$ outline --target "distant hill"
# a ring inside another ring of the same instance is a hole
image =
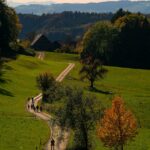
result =
[[[38,34],[41,33],[46,35],[49,39],[53,41],[57,40],[62,41],[70,40],[74,40],[78,38],[80,38],[90,25],[98,21],[103,20],[110,20],[112,16],[112,13],[107,13],[109,14],[103,13],[102,14],[92,13],[68,12],[62,12],[64,13],[54,14],[44,14],[40,16],[31,14],[19,14],[19,18],[22,25],[23,25],[23,29],[20,35],[21,38],[24,38],[28,33],[35,32]]]
[[[70,4],[68,3],[60,4],[42,5],[38,4],[22,5],[18,6],[15,8],[17,12],[17,13],[30,14],[32,14],[31,13],[40,15],[44,13],[60,13],[64,11],[72,11],[89,12],[95,12],[99,13],[110,12],[114,12],[120,8],[134,12],[150,13],[150,1],[130,1],[122,0],[124,1],[120,1],[114,2],[116,1],[108,2],[95,3],[79,4]]]

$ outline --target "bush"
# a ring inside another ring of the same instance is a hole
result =
[[[35,56],[35,51],[33,49],[29,48],[24,48],[20,43],[16,42],[17,43],[11,43],[11,47],[13,51],[17,54],[27,55],[28,56]]]
[[[91,138],[90,133],[93,129],[94,131],[95,124],[102,110],[101,107],[96,109],[95,110],[95,105],[97,105],[97,101],[95,97],[89,96],[85,96],[82,90],[83,89],[67,87],[65,91],[66,91],[66,99],[64,105],[64,107],[59,109],[56,115],[58,119],[61,126],[66,127],[73,129],[74,133],[74,149],[79,150],[90,150],[92,146]]]
[[[60,48],[55,50],[55,52],[64,53],[75,53],[74,48],[68,45],[64,45]]]

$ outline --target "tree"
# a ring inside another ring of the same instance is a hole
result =
[[[124,11],[122,8],[118,10],[113,16],[111,20],[112,23],[116,23],[114,22],[119,18],[132,13],[128,12],[129,11]]]
[[[56,83],[55,78],[52,76],[53,75],[47,72],[43,72],[45,73],[42,73],[38,76],[36,80],[37,80],[37,84],[38,88],[42,91],[43,96],[43,100],[46,101],[48,101],[49,93],[49,91],[48,90],[56,85]]]
[[[0,57],[0,82],[3,81],[1,78],[3,74],[3,70],[2,72],[3,66],[3,62]]]
[[[0,0],[0,50],[1,56],[10,56],[12,54],[12,50],[10,45],[13,43],[15,43],[17,41],[18,35],[21,29],[21,27],[18,17],[15,12],[14,9],[11,8],[7,6],[4,0]]]
[[[107,22],[98,22],[88,30],[85,34],[83,38],[83,50],[81,54],[81,60],[83,60],[89,58],[89,56],[92,60],[98,59],[103,65],[103,63],[107,64],[109,59],[109,52],[111,51],[113,44],[113,42],[117,36],[118,31],[117,28],[116,28],[109,23]]]
[[[95,97],[89,97],[91,96],[84,97],[83,92],[81,89],[77,88],[70,88],[70,87],[66,89],[66,97],[65,105],[62,109],[58,111],[59,115],[59,120],[62,126],[68,127],[72,129],[73,129],[74,133],[75,149],[82,150],[89,150],[91,146],[92,142],[91,144],[90,131],[92,131],[94,129],[96,120],[97,120],[98,116],[97,114],[101,111],[97,110],[95,110],[95,101],[96,101]]]
[[[126,67],[141,68],[150,68],[150,63],[149,59],[150,53],[150,23],[146,17],[140,14],[130,14],[119,18],[119,19],[115,21],[114,25],[118,28],[119,31],[118,36],[118,40],[114,41],[113,44],[114,45],[113,47],[110,64],[120,66]]]
[[[99,60],[95,59],[97,60],[95,60],[92,62],[90,61],[86,63],[83,63],[83,65],[79,73],[81,74],[81,78],[82,80],[86,79],[90,81],[90,88],[94,89],[92,88],[94,88],[94,84],[95,80],[99,78],[102,79],[104,78],[104,76],[107,72],[107,71],[102,65]]]
[[[55,83],[52,87],[51,85],[47,91],[48,98],[47,99],[49,103],[53,103],[52,102],[61,100],[63,98],[65,91],[64,93],[64,88],[60,83],[56,82]]]
[[[31,33],[27,33],[26,38],[26,40],[30,41],[31,44],[35,38],[37,34],[36,32],[29,32]]]
[[[101,118],[100,127],[98,125],[98,129],[97,132],[98,136],[104,144],[104,146],[111,148],[115,148],[117,150],[123,150],[124,145],[128,142],[127,141],[131,140],[136,136],[137,132],[137,127],[136,120],[134,116],[131,111],[127,110],[124,105],[123,101],[121,97],[115,97],[113,101],[112,102],[112,106],[111,108],[106,110],[102,119]]]

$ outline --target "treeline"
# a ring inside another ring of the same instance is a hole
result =
[[[22,31],[20,35],[21,38],[25,38],[28,33],[34,32],[38,34],[38,33],[42,33],[46,35],[50,40],[55,41],[63,41],[71,38],[72,40],[80,38],[90,25],[98,21],[103,20],[109,20],[113,17],[112,13],[104,13],[100,14],[96,13],[91,13],[71,12],[63,12],[63,13],[56,14],[58,13],[52,14],[44,14],[40,16],[35,15],[31,14],[19,14],[19,18],[21,23],[23,26]]]
[[[87,61],[94,62],[95,60],[99,60],[103,64],[109,65],[126,67],[139,68],[143,68],[150,69],[150,35],[150,22],[147,17],[139,13],[131,13],[127,11],[120,9],[114,15],[111,20],[111,22],[99,22],[92,26],[85,34],[81,46],[82,44],[82,50],[81,57],[82,59]]]
[[[19,20],[18,16],[13,8],[11,8],[6,4],[5,0],[0,0],[0,62],[3,58],[3,60],[6,58],[11,58],[15,59],[16,58],[18,54],[33,55],[35,54],[33,50],[27,49],[23,46],[26,44],[23,45],[18,38],[19,35],[22,29],[22,25]]]

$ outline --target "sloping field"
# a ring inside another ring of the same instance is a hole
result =
[[[132,110],[136,117],[138,122],[139,128],[139,133],[135,140],[135,141],[129,143],[125,149],[126,150],[150,150],[150,145],[149,141],[150,137],[150,76],[150,70],[130,69],[126,68],[112,67],[107,67],[108,71],[109,71],[104,80],[96,82],[96,86],[97,90],[90,92],[88,88],[88,81],[81,82],[80,78],[78,73],[81,66],[78,62],[78,55],[74,55],[53,53],[46,53],[45,60],[42,61],[35,58],[24,56],[20,56],[16,61],[12,61],[6,64],[4,71],[3,79],[0,83],[0,150],[32,150],[36,149],[36,145],[39,149],[41,142],[41,145],[45,143],[48,137],[48,126],[42,121],[38,120],[25,110],[25,106],[27,97],[37,95],[38,91],[36,85],[35,77],[41,72],[45,71],[49,71],[53,73],[55,77],[67,66],[70,61],[76,63],[75,67],[63,82],[68,85],[71,85],[84,88],[86,94],[90,93],[97,96],[101,102],[103,106],[108,107],[110,106],[113,95],[121,95],[124,99],[127,106]],[[93,135],[93,139],[95,147],[94,150],[106,150],[97,138]],[[73,145],[72,138],[70,138],[69,148]],[[55,105],[59,105],[57,101]],[[114,94],[108,94],[109,92]],[[92,134],[95,135],[95,132]]]
[[[78,73],[81,67],[80,63],[76,63],[75,69],[73,70],[64,82],[66,84],[84,88],[84,89],[87,94],[89,93],[97,96],[100,101],[101,101],[102,105],[106,107],[106,108],[110,106],[112,97],[115,95],[119,95],[122,96],[127,106],[134,114],[136,116],[139,128],[139,133],[134,142],[130,142],[125,149],[126,150],[150,150],[150,141],[149,143],[150,135],[150,82],[150,70],[134,69],[125,68],[113,67],[106,67],[108,70],[106,77],[102,80],[97,81],[95,85],[96,89],[95,91],[91,92],[90,92],[88,88],[89,84],[87,81],[82,82]],[[94,143],[95,147],[94,150],[105,150],[105,149],[97,138],[94,136]],[[69,147],[73,144],[70,140]],[[112,94],[107,94],[109,93],[114,93]],[[95,135],[97,133],[92,133]]]
[[[38,74],[44,71],[48,71],[52,72],[55,77],[69,64],[65,60],[61,61],[52,60],[48,58],[44,61],[39,60],[36,58],[24,56],[19,56],[18,60],[10,61],[5,65],[3,78],[0,82],[0,150],[32,150],[36,149],[36,145],[39,149],[46,142],[49,136],[49,129],[46,123],[40,120],[37,120],[36,118],[26,111],[25,105],[28,97],[34,96],[39,92],[36,86],[36,81],[35,79]]]

